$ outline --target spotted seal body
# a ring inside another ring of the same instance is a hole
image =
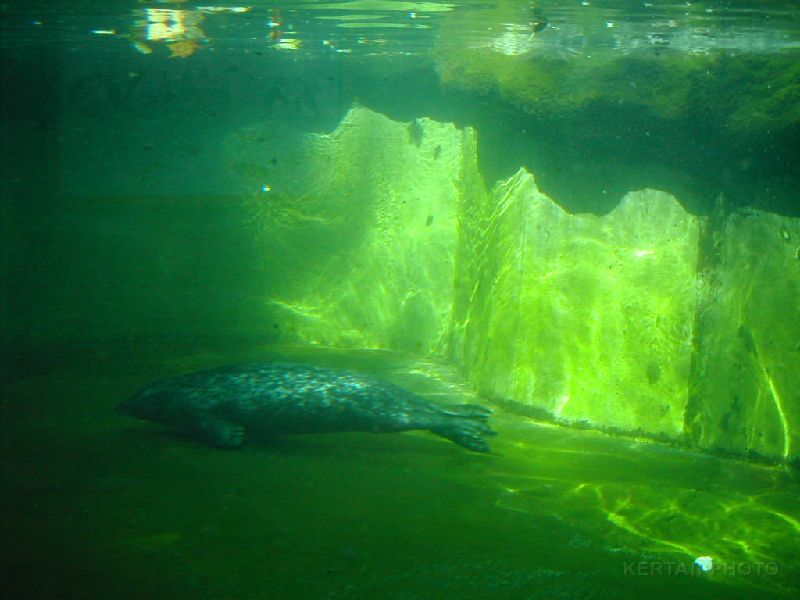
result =
[[[396,432],[419,429],[428,430],[473,451],[488,452],[490,448],[482,436],[494,434],[487,422],[491,411],[486,407],[475,405],[436,405],[398,386],[357,373],[293,363],[264,363],[228,367],[192,373],[153,383],[119,405],[121,413],[177,428],[216,446],[230,448],[241,447],[247,433],[270,436],[283,434],[358,431],[377,433]]]

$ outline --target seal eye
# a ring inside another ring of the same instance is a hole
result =
[[[531,23],[532,31],[536,33],[543,31],[548,25],[548,21],[546,17],[542,16],[534,19]]]
[[[543,14],[543,11],[541,7],[532,7],[531,12],[531,17],[530,26],[534,34],[542,31],[548,26],[549,22],[547,16]]]

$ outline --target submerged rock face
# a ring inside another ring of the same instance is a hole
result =
[[[228,158],[249,186],[269,188],[256,194],[254,216],[263,236],[264,264],[273,289],[264,302],[265,319],[274,323],[275,341],[353,348],[384,348],[451,358],[479,392],[514,409],[574,425],[688,441],[696,446],[789,461],[798,459],[800,407],[800,221],[766,214],[716,216],[707,222],[686,212],[672,195],[654,190],[631,191],[609,215],[569,214],[539,190],[532,175],[523,169],[487,192],[478,170],[475,132],[423,118],[404,124],[356,105],[332,133],[293,136],[270,123],[246,129],[229,139]]]
[[[628,193],[613,212],[603,216],[568,214],[538,190],[532,176],[523,170],[497,185],[491,196],[462,211],[459,281],[467,285],[456,292],[452,356],[480,392],[521,410],[567,423],[686,441],[699,447],[790,462],[800,455],[800,220],[756,211],[712,217],[710,222],[688,214],[670,194],[651,190]]]
[[[287,141],[287,136],[275,136],[270,124],[253,127],[229,140],[228,157],[254,188],[262,181],[271,188],[257,197],[264,207],[255,213],[265,241],[267,269],[275,276],[275,292],[268,301],[269,316],[275,323],[281,341],[348,347],[391,348],[424,354],[441,353],[449,336],[457,237],[456,216],[464,192],[465,170],[476,172],[474,131],[422,118],[409,123],[398,122],[359,106],[354,106],[331,134],[306,134]]]
[[[690,440],[699,446],[737,453],[751,453],[775,459],[796,460],[800,455],[800,255],[800,220],[754,211],[719,218],[709,232],[708,250],[702,273],[702,304],[698,316],[697,358],[690,383],[691,397],[687,428]]]
[[[470,229],[465,244],[486,246],[474,259],[473,277],[476,282],[470,305],[457,316],[460,336],[458,360],[482,394],[537,409],[565,422],[584,422],[596,427],[645,432],[675,438],[682,434],[690,368],[696,293],[694,273],[697,257],[699,220],[686,213],[671,195],[651,190],[629,193],[612,213],[602,216],[568,214],[539,191],[532,176],[524,170],[497,186],[482,218]]]

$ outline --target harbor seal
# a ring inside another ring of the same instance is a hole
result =
[[[489,447],[483,436],[496,434],[487,424],[491,409],[478,405],[441,405],[430,402],[396,385],[353,372],[294,363],[261,363],[225,367],[183,375],[150,384],[117,407],[121,413],[176,428],[215,446],[226,448],[239,448],[249,433],[264,436],[288,434],[357,431],[380,433],[414,430],[428,430],[472,451],[489,452]]]

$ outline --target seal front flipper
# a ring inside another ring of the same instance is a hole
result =
[[[212,416],[203,416],[198,418],[184,428],[191,436],[198,437],[211,444],[221,448],[237,448],[242,446],[245,436],[245,430],[243,426],[224,419]]]

